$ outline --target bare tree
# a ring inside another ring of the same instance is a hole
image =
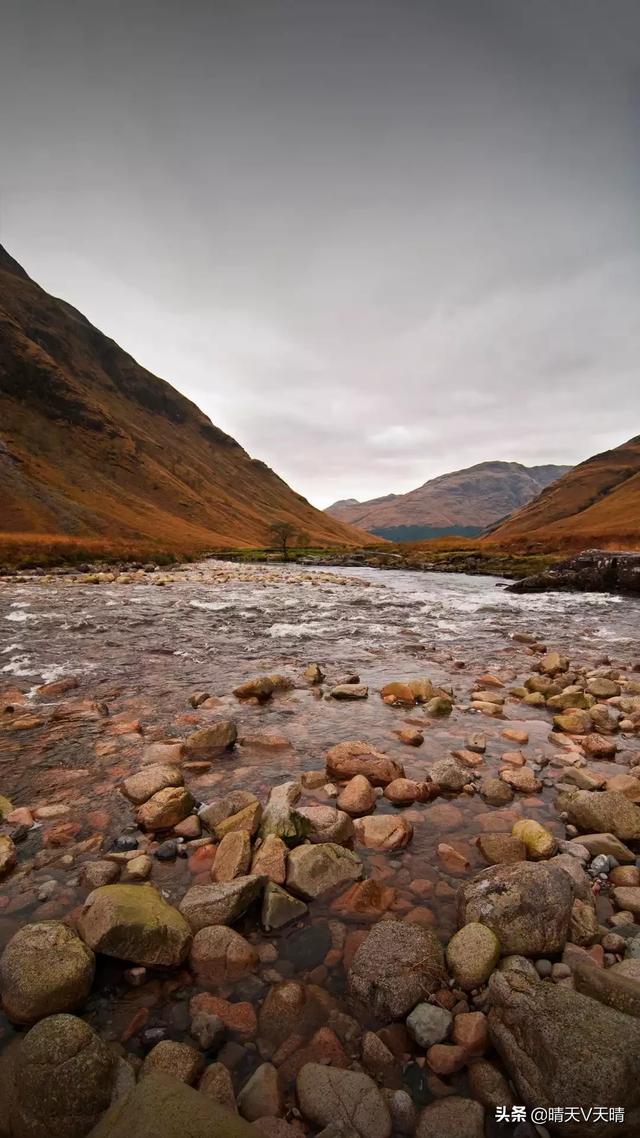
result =
[[[294,544],[299,545],[305,545],[308,541],[308,535],[298,530],[296,526],[292,523],[283,520],[274,522],[269,528],[270,540],[281,552],[285,561],[289,560],[289,550]]]

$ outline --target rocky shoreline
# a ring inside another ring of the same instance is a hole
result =
[[[0,1135],[63,1138],[179,1135],[261,1138],[482,1138],[501,1117],[503,1133],[528,1138],[554,1133],[593,1138],[637,1134],[640,1122],[640,684],[629,665],[581,665],[523,635],[532,670],[519,686],[493,673],[478,673],[466,698],[424,676],[392,679],[376,692],[356,674],[327,678],[320,664],[310,663],[303,675],[261,674],[236,686],[232,697],[239,709],[283,706],[293,690],[338,707],[379,699],[393,718],[406,763],[362,739],[347,739],[328,747],[322,762],[260,794],[246,788],[202,799],[197,784],[204,771],[228,769],[241,742],[236,718],[216,715],[220,701],[205,690],[190,693],[191,730],[180,738],[149,739],[120,783],[122,830],[112,843],[99,836],[83,840],[65,802],[0,801],[0,919],[30,914],[34,888],[40,905],[8,940],[0,959],[0,997],[13,1031],[0,1054]],[[102,1031],[96,1013],[99,977],[112,964],[135,1003],[118,1035]],[[436,857],[457,888],[442,879],[409,878],[401,862],[422,822],[441,831]],[[456,799],[477,799],[485,807],[476,846],[486,867],[471,877]],[[181,1030],[152,1025],[148,1015],[160,989],[176,997]],[[79,681],[62,677],[38,691],[61,721]],[[553,758],[530,745],[530,731],[509,721],[519,706],[550,732]],[[452,715],[470,718],[464,744],[447,752],[436,741]],[[455,932],[442,941],[433,903],[450,896],[456,907]],[[541,792],[550,786],[555,793],[556,823],[544,825],[536,817]],[[4,703],[3,720],[15,731],[31,713]],[[555,1125],[554,1108],[580,1108],[588,1117]],[[178,888],[162,875],[175,865],[189,872]],[[25,838],[41,832],[41,850],[25,858]],[[136,728],[122,719],[113,724],[118,739]],[[547,1122],[533,1127],[532,1108],[545,1109]],[[494,755],[498,737],[513,748]],[[70,886],[79,887],[85,899],[78,906]]]
[[[547,569],[543,572],[526,577],[509,586],[509,591],[517,593],[530,593],[550,591],[576,591],[617,593],[635,595],[640,593],[640,553],[625,551],[611,551],[592,549],[583,552]]]

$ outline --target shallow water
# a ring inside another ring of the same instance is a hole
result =
[[[133,810],[117,791],[118,781],[138,768],[145,744],[181,738],[197,727],[233,714],[244,742],[230,755],[187,783],[197,799],[207,801],[240,786],[265,799],[270,787],[302,771],[323,768],[326,748],[347,738],[368,740],[404,764],[408,777],[422,777],[433,761],[461,746],[470,730],[482,730],[489,740],[482,774],[498,772],[501,754],[516,747],[501,735],[506,723],[468,710],[468,697],[478,676],[492,671],[512,687],[530,673],[537,657],[512,635],[526,632],[580,664],[593,664],[607,655],[614,664],[637,664],[640,601],[601,595],[510,595],[496,578],[352,569],[330,571],[208,562],[170,574],[162,587],[157,573],[135,583],[86,584],[66,577],[0,582],[0,791],[17,805],[65,804],[69,813],[32,831],[19,848],[18,870],[0,887],[0,946],[28,919],[66,916],[88,893],[78,883],[79,866],[100,854],[74,846],[102,835],[103,848],[132,821]],[[398,890],[392,911],[401,917],[417,906],[445,940],[455,929],[455,893],[460,882],[484,864],[472,840],[483,829],[510,829],[515,815],[537,816],[561,834],[549,786],[533,799],[518,794],[506,813],[490,809],[476,796],[463,795],[405,809],[415,829],[412,845],[397,854],[362,853],[368,872]],[[136,1011],[148,1008],[147,1028],[158,1024],[180,1039],[188,1028],[187,1002],[194,990],[187,972],[176,980],[159,978],[137,990],[126,986],[117,962],[103,962],[87,1012],[105,1036],[119,1039]],[[258,942],[273,941],[279,955],[270,972],[312,979],[339,997],[345,984],[342,965],[326,969],[327,919],[341,921],[349,931],[369,926],[365,919],[316,902],[306,922],[275,937],[261,935],[250,918],[241,930]],[[457,705],[450,720],[429,720],[420,707],[409,712],[385,706],[376,691],[385,682],[424,675],[453,687]],[[371,687],[367,701],[340,703],[320,696],[301,678],[306,664],[319,661],[331,682],[354,671]],[[554,760],[559,742],[550,739],[549,713],[511,702],[505,708],[510,727],[525,725],[531,737],[526,756]],[[298,686],[263,706],[238,704],[231,689],[248,676],[274,671],[290,674]],[[172,864],[154,863],[153,879],[177,902],[192,880],[185,859]],[[450,873],[436,849],[442,841],[454,845],[470,862],[462,875]],[[79,679],[78,689],[46,699],[35,691],[40,684],[71,675]],[[402,745],[394,732],[408,723],[424,727],[425,743],[419,750]],[[260,1002],[269,981],[237,985],[232,997]],[[43,847],[51,830],[63,822],[75,826],[68,845]],[[219,700],[213,709],[193,711],[187,700],[193,690],[206,690]],[[50,901],[38,902],[36,890],[51,879],[58,883]],[[307,794],[305,801],[329,801],[322,790]],[[0,1035],[10,1039],[11,1029],[0,1017]],[[560,770],[551,763],[544,773],[555,779]],[[627,749],[638,749],[638,738],[625,741]],[[59,861],[71,849],[73,866]],[[141,1050],[136,1034],[126,1046]]]

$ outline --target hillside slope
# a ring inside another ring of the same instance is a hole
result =
[[[561,549],[580,549],[592,546],[640,548],[640,435],[619,446],[592,457],[571,470],[557,482],[545,489],[539,497],[491,532],[487,540],[504,546],[535,545]]]
[[[288,520],[319,544],[361,545],[364,536],[326,515],[295,492],[267,466],[249,456],[235,440],[221,431],[191,402],[164,381],[151,374],[71,306],[46,294],[0,245],[0,535],[64,535],[68,538],[101,538],[189,552],[215,547],[266,545],[271,521]]]
[[[392,494],[362,503],[349,499],[338,502],[328,508],[328,513],[340,520],[393,540],[419,540],[448,534],[477,535],[490,525],[504,518],[537,496],[543,488],[566,472],[570,467],[549,465],[528,468],[518,463],[496,461],[483,463],[433,479],[413,491],[399,495]]]

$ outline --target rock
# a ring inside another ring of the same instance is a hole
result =
[[[480,793],[483,799],[488,805],[495,806],[506,805],[512,801],[514,797],[514,790],[500,779],[495,777],[488,777],[483,779],[480,785]]]
[[[225,720],[199,729],[188,736],[183,745],[185,755],[191,760],[209,760],[217,758],[222,752],[230,750],[234,747],[237,739],[237,726],[234,720]]]
[[[470,779],[466,769],[459,764],[453,757],[447,757],[434,764],[429,773],[432,780],[442,790],[455,793],[460,792]]]
[[[220,837],[224,836],[215,834],[217,827],[230,819],[242,814],[248,808],[253,808],[255,812],[260,805],[255,795],[247,791],[241,790],[236,790],[215,802],[203,806],[199,811],[199,817],[201,822],[209,832]]]
[[[211,874],[213,880],[217,882],[228,882],[238,877],[246,875],[249,871],[251,860],[251,843],[250,836],[245,830],[231,831],[224,836],[216,852]]]
[[[170,743],[153,743],[145,747],[141,760],[143,765],[166,765],[173,766],[179,764],[183,757],[183,744],[180,742],[172,742]]]
[[[599,923],[593,905],[576,897],[572,906],[569,930],[569,939],[574,944],[585,947],[593,945],[599,936]]]
[[[416,1138],[484,1138],[484,1109],[478,1102],[452,1095],[430,1104],[423,1110],[419,1118],[416,1134]]]
[[[260,803],[256,800],[250,804],[216,824],[213,831],[216,838],[220,841],[229,833],[243,831],[252,836],[258,831],[262,815],[262,808]]]
[[[295,686],[289,677],[277,674],[253,677],[234,689],[233,693],[239,700],[254,698],[260,703],[265,702],[278,692],[290,690]]]
[[[414,692],[409,685],[401,682],[394,681],[383,686],[380,691],[380,695],[383,701],[393,706],[414,707],[416,700]]]
[[[355,775],[346,785],[338,797],[337,804],[340,809],[352,816],[358,816],[369,812],[375,807],[376,797],[373,787],[367,778],[363,775]],[[388,785],[394,785],[393,781]]]
[[[353,838],[354,834],[353,822],[348,814],[332,806],[322,805],[313,805],[298,808],[298,814],[308,822],[309,828],[307,836],[310,842],[334,842],[338,844],[344,844]]]
[[[481,1011],[459,1013],[454,1017],[452,1038],[455,1045],[462,1046],[468,1057],[475,1057],[483,1054],[488,1046],[488,1039],[487,1018]]]
[[[500,778],[509,785],[518,791],[527,794],[534,794],[541,790],[542,784],[532,769],[525,766],[519,769],[505,769],[500,771]]]
[[[451,697],[444,695],[439,695],[429,700],[425,705],[425,713],[431,717],[437,718],[449,716],[453,709],[453,701]]]
[[[320,684],[325,680],[325,675],[318,663],[312,663],[307,666],[304,671],[304,676],[307,681],[312,684]]]
[[[172,967],[182,963],[188,953],[191,941],[190,930],[181,914],[172,906],[150,885],[129,885],[115,884],[101,887],[93,891],[86,900],[78,919],[78,929],[81,937],[93,951],[146,967]]]
[[[256,1069],[242,1089],[237,1100],[240,1114],[250,1122],[265,1117],[277,1117],[283,1112],[283,1097],[279,1086],[278,1073],[275,1067],[269,1063],[263,1063]]]
[[[632,775],[624,773],[619,774],[607,779],[606,786],[606,790],[622,793],[633,802],[637,804],[640,802],[640,780]]]
[[[258,954],[252,945],[240,934],[224,925],[205,927],[196,933],[191,947],[190,964],[201,987],[214,989],[228,983],[234,983],[253,972],[258,967]]]
[[[640,886],[640,869],[634,865],[619,865],[610,870],[609,875],[609,880],[612,885],[619,886]]]
[[[0,834],[0,880],[7,876],[16,865],[17,855],[14,843],[9,835],[4,834]]]
[[[615,756],[618,744],[615,739],[607,738],[597,734],[592,734],[585,737],[582,741],[582,746],[586,754],[596,759],[606,760]]]
[[[152,871],[153,866],[152,859],[145,855],[141,855],[126,862],[123,867],[120,879],[122,883],[142,882],[148,879]],[[176,856],[174,852],[173,856]]]
[[[117,864],[113,862],[105,860],[96,860],[96,861],[85,864],[82,871],[82,884],[92,890],[101,886],[114,883],[119,877],[119,868]]]
[[[447,967],[458,985],[466,992],[480,987],[486,982],[498,963],[501,951],[500,941],[494,932],[483,924],[473,921],[460,928],[447,944],[446,955]]]
[[[620,910],[631,912],[636,917],[640,916],[640,887],[617,887],[613,889],[613,897],[616,907]]]
[[[306,904],[297,898],[293,897],[278,885],[272,882],[267,882],[264,893],[261,916],[261,924],[266,931],[278,929],[295,920],[305,915],[308,910]]]
[[[425,999],[444,982],[444,950],[434,933],[420,926],[393,920],[385,920],[375,925],[355,953],[348,976],[349,989],[353,998],[378,1018],[386,1022],[404,1017],[420,1001]]]
[[[607,699],[615,696],[619,696],[621,692],[620,686],[610,679],[600,676],[595,676],[588,680],[586,687],[586,691],[598,699]]]
[[[406,1026],[411,1036],[418,1045],[426,1049],[437,1043],[443,1042],[450,1034],[453,1022],[453,1018],[450,1012],[443,1008],[423,1002],[416,1006],[406,1020]]]
[[[249,1123],[217,1102],[208,1094],[204,1094],[165,1074],[155,1073],[140,1081],[126,1097],[111,1108],[87,1138],[152,1138],[233,1138],[256,1138],[255,1131]]]
[[[138,808],[136,815],[136,821],[141,828],[151,831],[168,829],[180,822],[190,814],[194,808],[195,804],[192,795],[181,786],[167,788],[156,793],[146,802]]]
[[[251,868],[251,874],[264,876],[276,884],[284,884],[286,873],[287,848],[284,842],[275,835],[270,834],[262,842],[259,848],[255,851]]]
[[[204,1059],[198,1050],[186,1044],[169,1040],[162,1040],[153,1047],[144,1060],[140,1072],[140,1078],[145,1078],[154,1073],[164,1073],[186,1084],[193,1085],[202,1072],[204,1065]]]
[[[288,845],[293,845],[302,840],[307,836],[311,828],[310,823],[294,808],[301,796],[302,788],[298,781],[293,780],[272,788],[270,792],[260,828],[260,835],[263,839],[272,834],[280,838]]]
[[[597,831],[601,833],[611,833],[623,841],[640,841],[640,808],[633,803],[623,794],[611,791],[594,792],[590,791],[574,790],[560,793],[557,797],[556,806],[559,811],[567,814],[570,822],[576,826],[579,831]]]
[[[363,868],[361,860],[356,854],[330,842],[319,845],[308,845],[298,846],[290,852],[288,859],[286,884],[287,888],[307,900],[316,898],[341,885],[358,880],[363,876]]]
[[[427,1050],[426,1061],[429,1069],[439,1076],[450,1076],[461,1070],[466,1064],[468,1057],[464,1048],[454,1044],[435,1044]]]
[[[632,963],[640,967],[640,961],[624,962],[609,968],[596,967],[591,961],[574,963],[572,970],[574,983],[577,990],[599,1002],[635,1018],[640,1019],[640,981],[637,977],[639,973],[630,976],[618,970],[626,964]]]
[[[416,1109],[409,1093],[404,1090],[394,1090],[382,1087],[381,1089],[391,1113],[393,1133],[404,1138],[411,1138],[416,1128],[417,1116]]]
[[[531,860],[545,860],[554,856],[558,849],[558,843],[554,836],[544,827],[534,819],[522,819],[515,823],[512,830],[512,835],[524,844],[527,854]]]
[[[72,1015],[55,1015],[42,1020],[28,1032],[17,1051],[15,1059],[15,1101],[12,1113],[12,1135],[20,1138],[84,1138],[110,1104],[115,1085],[118,1062],[116,1053],[107,1046],[87,1023]]]
[[[136,774],[124,780],[121,788],[124,795],[135,805],[141,805],[161,790],[173,787],[180,787],[184,785],[184,778],[180,769],[176,766],[153,764],[144,767]]]
[[[485,754],[487,742],[485,734],[482,732],[472,732],[467,737],[465,741],[465,747],[470,751],[480,754]]]
[[[544,655],[538,662],[537,669],[541,675],[546,676],[553,677],[559,674],[567,672],[569,668],[569,661],[567,657],[561,655],[555,650]]]
[[[384,791],[384,797],[393,804],[399,806],[410,805],[416,801],[427,801],[430,796],[430,783],[419,783],[411,779],[402,778],[395,780],[387,785]]]
[[[461,888],[458,899],[458,922],[460,926],[473,922],[484,924],[496,934],[503,954],[520,954],[526,956],[542,956],[561,952],[567,940],[573,896],[572,883],[562,870],[540,863],[522,862],[512,866],[497,866],[487,869]]]
[[[331,689],[330,695],[333,699],[345,701],[354,700],[363,700],[368,698],[368,686],[364,684],[340,684]]]
[[[484,765],[484,761],[481,754],[467,749],[457,749],[452,752],[453,758],[467,768],[474,769]]]
[[[518,1100],[528,1106],[551,1107],[565,1101],[588,1112],[596,1104],[614,1104],[625,1109],[624,1127],[629,1135],[640,1131],[640,1025],[637,1021],[566,986],[529,978],[514,972],[493,974],[489,988],[490,1001],[489,1028],[491,1038],[517,1091]],[[595,1138],[603,1133],[601,1125],[580,1119],[576,1122],[563,1123],[563,1133],[572,1138]]]
[[[28,1024],[49,1016],[73,1010],[85,1001],[91,989],[95,970],[94,955],[71,929],[57,920],[24,925],[9,941],[0,959],[0,990],[4,1012],[13,1023]]]
[[[512,864],[519,861],[526,860],[527,854],[527,848],[520,838],[505,834],[480,834],[476,840],[476,844],[486,862],[491,865],[500,864]]]
[[[327,1126],[338,1121],[350,1129],[361,1138],[390,1138],[392,1125],[390,1113],[386,1102],[373,1080],[366,1074],[354,1071],[337,1069],[310,1062],[302,1068],[298,1075],[296,1088],[299,1105],[304,1117],[317,1126]]]
[[[401,765],[379,751],[369,744],[359,741],[348,741],[336,745],[327,752],[326,761],[327,774],[331,777],[340,780],[348,780],[359,774],[364,775],[373,786],[385,786],[395,779],[404,777],[404,771]]]
[[[505,1077],[493,1063],[483,1059],[470,1065],[467,1072],[467,1077],[470,1091],[473,1097],[494,1114],[502,1107],[510,1113],[515,1101],[513,1094]]]
[[[227,1067],[221,1062],[215,1062],[206,1068],[198,1085],[199,1091],[234,1113],[237,1112],[236,1099],[231,1075]]]
[[[232,881],[193,886],[188,890],[179,906],[180,912],[194,932],[212,925],[230,925],[240,918],[261,895],[265,884],[265,878],[250,875],[236,878]]]
[[[585,710],[573,709],[553,717],[554,727],[559,731],[567,734],[576,735],[584,735],[588,734],[592,731],[593,725],[590,714]]]
[[[397,816],[389,815],[370,815],[356,820],[355,825],[356,838],[364,847],[380,850],[394,850],[406,847],[413,837],[413,825],[402,815]]]
[[[571,846],[578,845],[585,847],[591,856],[601,855],[614,857],[619,863],[628,864],[635,862],[635,854],[614,835],[610,833],[594,833],[592,834],[584,834],[570,843]]]
[[[423,746],[424,740],[424,735],[418,728],[412,727],[407,727],[398,731],[398,739],[405,745],[415,747]]]

